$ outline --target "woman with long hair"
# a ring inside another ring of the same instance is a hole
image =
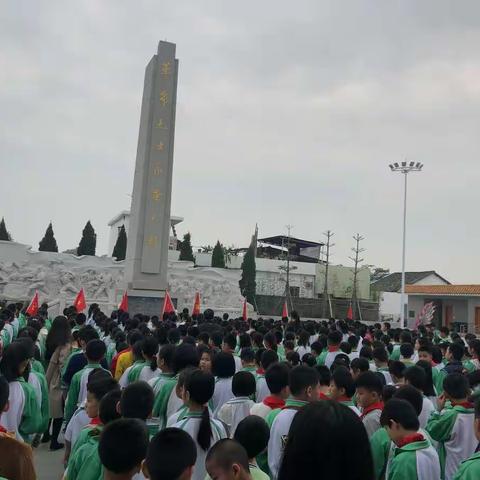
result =
[[[365,480],[374,478],[374,472],[369,440],[365,429],[358,415],[346,406],[334,401],[326,400],[307,404],[296,413],[290,428],[279,473],[278,480],[290,480],[294,478],[303,479],[310,478],[334,480]]]
[[[49,428],[45,433],[42,441],[47,443],[50,439],[50,449],[55,450],[62,448],[64,446],[58,442],[58,435],[62,426],[64,409],[65,391],[62,387],[61,374],[63,368],[73,350],[72,335],[71,328],[68,319],[64,316],[57,316],[53,321],[45,343],[46,347],[45,354],[45,360],[48,364],[46,375],[49,393],[50,411],[50,418],[53,419],[52,424],[52,433],[50,437]]]
[[[210,373],[206,373],[199,369],[194,369],[187,377],[183,392],[183,400],[188,409],[185,418],[175,424],[174,427],[179,428],[187,432],[191,436],[195,443],[197,448],[197,457],[192,478],[194,480],[202,480],[206,477],[205,460],[208,451],[216,442],[223,438],[227,438],[225,430],[221,422],[211,418],[208,407],[208,403],[214,394],[215,386],[215,379]]]

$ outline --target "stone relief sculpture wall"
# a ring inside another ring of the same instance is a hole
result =
[[[94,301],[103,305],[110,305],[110,311],[117,305],[125,287],[124,278],[124,262],[116,262],[110,257],[94,257],[88,256],[78,257],[72,254],[43,252],[33,252],[29,246],[13,242],[0,241],[0,299],[26,301],[31,299],[35,291],[39,292],[41,302],[50,302],[60,299],[73,299],[80,289],[84,288],[88,303]],[[200,292],[203,308],[211,307],[220,311],[240,312],[243,300],[238,285],[240,271],[217,269],[206,267],[194,268],[192,263],[172,260],[169,264],[168,273],[168,283],[171,296],[177,299],[177,308],[181,309],[185,307],[192,308],[196,291]]]

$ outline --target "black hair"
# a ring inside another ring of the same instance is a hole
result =
[[[197,441],[200,447],[205,451],[206,451],[210,448],[212,436],[212,431],[208,406],[207,404],[213,396],[215,388],[215,378],[209,373],[204,372],[199,369],[195,369],[188,377],[186,381],[185,390],[190,394],[190,400],[197,404],[197,405],[204,406],[201,420],[197,436]]]
[[[428,397],[432,397],[436,396],[435,387],[434,389],[433,380],[432,367],[430,362],[423,360],[419,360],[416,365],[424,370],[426,375],[423,390],[424,395]]]
[[[0,412],[3,412],[4,409],[7,404],[9,397],[9,384],[5,376],[1,375],[0,376]]]
[[[104,342],[98,339],[93,339],[88,342],[86,347],[85,354],[89,361],[98,362],[102,360],[105,355],[106,351],[106,347]]]
[[[461,361],[464,355],[465,350],[463,345],[458,343],[451,343],[448,348],[454,360],[459,361]]]
[[[109,423],[103,430],[100,436],[98,447],[98,453],[102,464],[107,470],[117,474],[128,473],[141,464],[146,455],[149,440],[147,427],[144,423],[137,419],[129,418],[122,418]]]
[[[315,369],[311,367],[301,365],[293,368],[290,373],[289,385],[291,394],[294,396],[297,396],[301,394],[309,387],[314,387],[318,385],[319,381],[319,375]]]
[[[253,349],[248,347],[244,348],[242,348],[240,355],[241,360],[246,362],[251,363],[255,361],[255,353]]]
[[[233,350],[236,348],[237,344],[237,342],[235,334],[231,333],[230,333],[226,335],[225,336],[223,340],[224,343]]]
[[[217,331],[210,334],[210,340],[214,345],[215,347],[220,348],[223,340],[222,333]]]
[[[22,362],[29,360],[30,356],[30,350],[24,342],[19,342],[15,341],[6,348],[0,361],[0,373],[5,377],[8,382],[12,382],[16,380],[20,377],[20,373],[19,369]]]
[[[340,354],[337,354],[330,368],[331,371],[333,372],[336,368],[340,367],[344,367],[349,368],[350,364],[350,359],[347,355],[343,353],[338,353]]]
[[[345,388],[345,395],[350,398],[354,395],[355,391],[355,383],[350,372],[348,368],[342,367],[338,367],[332,374],[331,380],[334,382],[337,388]]]
[[[342,341],[343,336],[341,332],[337,330],[335,330],[330,332],[329,333],[327,338],[329,346],[330,345],[340,345],[340,344]]]
[[[264,419],[255,415],[250,415],[245,418],[238,424],[234,434],[234,439],[244,447],[247,452],[248,458],[251,459],[255,458],[267,448],[270,435],[270,430]]]
[[[359,358],[354,358],[351,363],[351,369],[355,371],[365,372],[369,371],[369,367],[370,367],[369,363],[367,359],[362,357],[357,357]]]
[[[382,426],[389,426],[393,420],[407,430],[412,430],[417,431],[419,428],[419,423],[418,416],[413,407],[408,401],[397,398],[393,398],[384,404],[384,408],[381,415],[380,422]]]
[[[302,363],[308,365],[306,366],[314,367],[316,364],[316,359],[313,354],[309,353],[305,353],[302,358]]]
[[[323,351],[323,347],[321,343],[318,341],[316,341],[311,344],[311,351],[312,351],[319,355]]]
[[[121,417],[117,409],[117,405],[120,401],[122,393],[120,389],[111,390],[104,395],[100,402],[98,411],[100,420],[104,426],[108,423]]]
[[[165,363],[168,369],[173,371],[174,367],[174,356],[176,348],[174,345],[168,344],[164,344],[160,349],[158,355],[159,359],[162,359]]]
[[[234,357],[231,353],[219,352],[212,360],[212,371],[215,376],[221,378],[229,378],[234,376],[236,368]]]
[[[278,480],[290,480],[294,478],[317,478],[320,471],[322,478],[343,478],[351,480],[359,480],[370,479],[374,477],[374,470],[368,437],[361,420],[350,408],[337,402],[327,400],[310,403],[297,412],[292,422],[289,432],[278,477]]]
[[[293,351],[289,351],[286,355],[286,359],[292,366],[296,366],[300,364],[300,357],[298,353],[298,352]]]
[[[57,347],[66,345],[70,341],[71,337],[71,328],[68,319],[64,316],[57,316],[53,321],[50,329],[47,335],[45,342],[45,361],[49,362],[53,354]]]
[[[363,358],[368,360],[368,361],[372,360],[373,356],[372,355],[372,350],[370,346],[365,345],[366,342],[364,342],[364,344],[360,350],[359,354],[359,358]]]
[[[405,400],[409,402],[413,407],[417,415],[420,415],[423,408],[423,397],[418,389],[411,385],[404,385],[396,390],[392,397],[392,398],[396,398]]]
[[[418,366],[411,366],[405,370],[405,380],[410,384],[419,390],[423,392],[426,381],[426,375],[425,370]]]
[[[87,325],[79,330],[78,331],[77,336],[78,341],[84,341],[87,345],[91,340],[98,339],[99,339],[99,335],[97,331],[91,326]]]
[[[289,377],[290,371],[288,367],[283,363],[274,363],[266,370],[265,374],[265,378],[267,385],[269,389],[272,394],[279,394],[283,389],[289,385]]]
[[[105,372],[110,376],[106,378],[99,378],[94,375],[93,379],[89,379],[87,383],[87,391],[91,393],[95,397],[98,402],[110,391],[115,390],[120,390],[118,382],[113,378],[109,374],[109,372]]]
[[[378,360],[379,362],[384,363],[388,362],[388,354],[386,349],[382,347],[378,347],[373,350],[372,355],[374,360]]]
[[[138,381],[130,384],[123,390],[120,402],[120,410],[123,417],[132,418],[137,418],[145,421],[151,415],[154,402],[154,393],[152,387],[146,382],[142,381]]]
[[[239,464],[248,474],[249,470],[249,460],[247,452],[241,444],[234,440],[226,438],[219,441],[211,448],[206,457],[205,463],[214,462],[218,467],[224,471],[228,471],[232,466],[234,464]]]
[[[252,395],[256,392],[256,380],[254,376],[250,372],[246,371],[240,371],[235,373],[232,380],[232,391],[235,397],[248,397]]]
[[[242,351],[247,348],[251,348],[252,345],[251,338],[247,333],[243,333],[239,335],[239,346]]]
[[[398,361],[391,361],[389,365],[389,373],[397,378],[404,378],[404,374],[406,367],[404,363],[400,361],[396,360]]]
[[[197,351],[195,347],[189,344],[180,344],[175,350],[173,357],[174,373],[176,374],[185,368],[189,366],[194,367],[198,367],[199,361],[199,356]]]
[[[186,469],[195,465],[197,454],[197,450],[194,442],[188,433],[178,428],[167,428],[157,433],[152,439],[148,447],[145,462],[149,477],[153,480],[171,480],[178,479]]]
[[[383,390],[383,385],[382,381],[379,376],[377,376],[374,372],[368,371],[360,374],[356,381],[356,388],[363,388],[371,392],[376,392],[381,397]]]
[[[261,365],[264,370],[267,370],[270,365],[274,363],[278,362],[278,356],[276,352],[272,350],[266,350],[261,354],[261,358],[260,361]]]
[[[397,391],[397,387],[393,385],[388,385],[384,386],[382,394],[382,400],[385,402],[392,398],[393,396]]]
[[[412,344],[410,343],[404,343],[400,345],[400,352],[402,356],[403,357],[409,359],[414,353],[414,348]]]
[[[324,365],[316,365],[315,368],[318,378],[319,384],[322,386],[326,386],[330,385],[331,379],[331,371]]]
[[[443,381],[443,388],[446,393],[453,399],[462,399],[466,398],[469,394],[469,385],[468,381],[466,377],[459,373],[453,373],[448,375],[447,375]]]
[[[263,339],[264,343],[269,345],[270,349],[276,352],[277,350],[277,341],[276,336],[273,332],[269,332],[267,333],[266,333]]]
[[[148,336],[142,341],[141,345],[141,349],[142,353],[146,358],[150,360],[150,367],[153,372],[157,369],[157,356],[159,345],[157,340],[152,336]]]

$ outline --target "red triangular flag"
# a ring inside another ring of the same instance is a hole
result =
[[[199,315],[201,312],[201,307],[200,296],[199,292],[196,292],[195,297],[194,304],[192,312],[192,315]]]
[[[73,305],[76,309],[77,313],[79,313],[86,309],[86,302],[84,290],[85,289],[81,288],[74,301]]]
[[[352,320],[353,320],[353,310],[351,305],[350,305],[347,311],[347,319]]]
[[[39,298],[38,291],[35,291],[34,297],[32,299],[26,311],[27,314],[31,316],[35,316],[38,312],[39,308]]]
[[[244,321],[246,321],[248,320],[247,307],[247,301],[245,297],[243,304],[242,313],[242,317]]]
[[[122,297],[122,298],[121,302],[119,306],[119,310],[121,310],[125,312],[128,312],[128,299],[127,292],[125,291]]]
[[[284,318],[288,318],[288,310],[287,301],[285,300],[282,311],[282,319]]]
[[[171,299],[170,294],[166,291],[162,311],[162,318],[165,313],[169,314],[171,313],[175,313],[175,308]]]

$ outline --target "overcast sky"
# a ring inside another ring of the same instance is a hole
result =
[[[433,269],[454,283],[480,282],[478,197],[480,174],[480,3],[476,1],[257,1],[45,1],[17,0],[3,3],[0,12],[0,172],[2,188],[0,211],[14,239],[36,247],[51,219],[60,250],[77,246],[85,223],[90,218],[98,235],[97,253],[107,253],[108,221],[122,209],[129,209],[136,151],[144,70],[160,39],[175,42],[180,60],[172,206],[172,214],[186,218],[178,233],[191,232],[194,245],[212,244],[218,239],[227,244],[246,245],[258,221],[260,237],[285,233],[285,225],[293,224],[293,236],[318,241],[327,228],[336,232],[333,262],[347,264],[354,232],[364,235],[365,263],[398,270],[401,264],[402,178],[388,171],[388,163],[408,159],[425,163],[424,172],[410,176],[407,270]]]

